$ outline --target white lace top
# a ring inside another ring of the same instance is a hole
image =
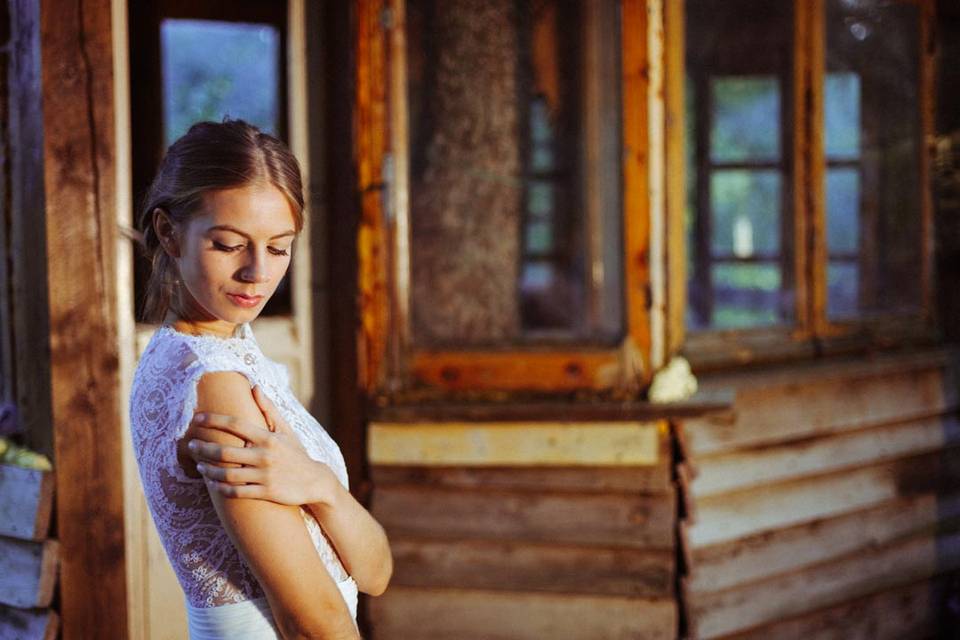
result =
[[[274,402],[311,457],[330,466],[346,488],[347,478],[344,460],[335,442],[292,394],[286,368],[264,357],[248,325],[241,326],[236,337],[191,336],[164,325],[157,329],[140,360],[133,381],[130,406],[133,444],[146,498],[163,545],[191,607],[213,607],[246,601],[265,596],[261,586],[234,546],[220,522],[202,478],[193,479],[184,474],[177,460],[177,441],[184,436],[196,407],[196,386],[203,373],[234,370],[244,375]],[[339,583],[350,578],[320,527],[309,511],[300,509],[314,544],[331,577]]]

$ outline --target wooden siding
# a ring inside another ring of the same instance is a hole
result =
[[[798,638],[923,638],[936,628],[944,606],[944,583],[960,570],[960,393],[953,357],[940,353],[882,357],[874,360],[795,368],[781,374],[745,374],[718,379],[715,385],[734,385],[736,393],[733,411],[720,417],[678,420],[682,503],[688,505],[681,524],[682,553],[688,560],[681,595],[691,638],[757,637]]]
[[[675,638],[677,633],[676,578],[676,494],[672,476],[670,439],[665,423],[648,423],[653,438],[641,460],[617,455],[615,447],[583,449],[584,459],[578,461],[569,448],[549,466],[534,458],[505,464],[497,455],[501,448],[481,446],[464,462],[454,464],[435,455],[445,449],[419,450],[426,455],[416,459],[417,446],[404,448],[403,464],[372,464],[372,511],[389,533],[395,561],[393,583],[384,595],[369,601],[372,639],[516,638]],[[373,441],[388,431],[392,443],[407,428],[414,445],[425,428],[456,435],[474,434],[468,439],[483,446],[482,431],[501,428],[492,424],[379,424],[370,432]],[[552,431],[557,444],[588,425],[512,422],[501,426],[511,433]],[[476,455],[486,450],[489,460]]]

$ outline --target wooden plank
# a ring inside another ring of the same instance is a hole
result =
[[[704,498],[696,501],[698,520],[689,527],[690,541],[696,549],[770,531],[839,515],[874,506],[899,497],[934,492],[950,492],[960,480],[960,449],[949,449],[941,452],[901,459],[851,470]]]
[[[928,531],[960,518],[960,494],[945,496],[928,494],[889,501],[870,509],[774,531],[697,550],[692,559],[692,569],[688,578],[690,592],[716,591],[795,570],[870,548],[887,544],[920,531]]]
[[[923,535],[880,548],[867,550],[790,574],[711,594],[693,596],[691,603],[695,625],[700,638],[715,638],[878,592],[898,587],[960,568],[960,532],[941,536]]]
[[[787,443],[818,435],[852,430],[927,417],[948,412],[958,405],[958,390],[952,373],[943,367],[901,372],[889,372],[882,375],[837,380],[815,378],[774,386],[741,387],[736,393],[735,414],[717,418],[696,418],[684,421],[683,426],[689,453],[694,458],[749,447]]]
[[[398,587],[389,589],[384,595],[370,600],[371,636],[372,640],[390,640],[400,638],[415,638],[419,640],[462,640],[466,638],[482,638],[486,640],[541,640],[545,638],[564,640],[664,640],[675,638],[677,625],[676,604],[670,599],[651,600],[611,597],[466,590],[435,590]]]
[[[463,467],[378,465],[371,468],[372,481],[375,485],[404,483],[456,488],[516,489],[535,491],[634,492],[642,494],[666,493],[672,489],[670,464],[667,457],[661,454],[660,461],[655,465],[628,467]]]
[[[25,610],[0,605],[0,640],[55,640],[59,627],[59,617],[56,611],[51,609],[38,610],[40,609]]]
[[[392,536],[483,539],[621,546],[636,548],[673,549],[675,542],[674,528],[675,500],[672,494],[664,494],[652,497],[632,494],[615,494],[465,490],[404,485],[376,486],[372,500],[372,513]]]
[[[551,592],[669,598],[674,594],[675,560],[672,550],[663,551],[609,547],[557,545],[471,540],[446,541],[395,537],[390,540],[395,567],[391,585],[398,586]]]
[[[0,464],[0,535],[29,540],[40,540],[46,537],[49,527],[53,501],[54,476],[51,472],[21,468],[16,466]]]
[[[49,290],[50,350],[58,538],[62,547],[60,613],[65,637],[124,637],[128,632],[127,601],[123,503],[122,411],[117,296],[116,152],[111,3],[91,0],[40,0],[46,248]]]
[[[665,404],[655,404],[633,398],[617,402],[601,398],[579,398],[574,402],[516,400],[509,403],[497,402],[439,402],[376,406],[369,407],[370,422],[403,423],[442,422],[541,422],[654,421],[677,417],[693,417],[714,412],[730,410],[734,397],[733,391],[716,389],[708,393],[698,393],[685,401]]]
[[[59,544],[53,540],[38,542],[23,541],[10,538],[0,538],[0,603],[19,608],[47,607],[51,604],[57,573],[57,567],[59,560]]]
[[[811,475],[835,471],[846,468],[934,451],[942,447],[960,442],[960,421],[955,414],[928,418],[847,433],[827,435],[785,445],[750,449],[696,459],[697,474],[690,487],[694,495],[700,497]]]
[[[903,587],[885,591],[761,627],[731,636],[726,636],[727,640],[767,640],[773,638],[777,640],[927,640],[944,636],[948,629],[939,624],[938,617],[949,592],[949,577],[932,580],[923,580]]]
[[[44,100],[41,89],[41,69],[47,65],[40,55],[40,8],[37,0],[15,0],[8,3],[10,22],[9,77],[9,121],[5,129],[11,152],[10,163],[9,234],[11,278],[10,283],[13,347],[16,387],[16,402],[19,412],[19,421],[28,446],[52,458],[54,450],[54,439],[51,401],[50,360],[36,346],[49,344],[48,289],[40,283],[47,283],[46,228],[38,214],[44,210],[44,166],[41,152],[44,140]]]
[[[499,466],[631,466],[656,464],[662,447],[660,442],[666,435],[666,423],[634,423],[628,422],[596,423],[466,423],[370,424],[368,432],[368,454],[371,464]]]

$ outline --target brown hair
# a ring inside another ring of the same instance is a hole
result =
[[[175,264],[162,248],[153,225],[153,212],[158,208],[164,211],[176,225],[182,226],[199,210],[205,192],[263,184],[273,185],[285,195],[293,211],[297,233],[302,229],[304,202],[299,164],[293,154],[283,142],[242,120],[225,119],[222,123],[198,122],[170,146],[144,199],[140,212],[140,225],[145,253],[152,267],[145,294],[143,316],[146,321],[161,321],[171,304],[177,275]]]

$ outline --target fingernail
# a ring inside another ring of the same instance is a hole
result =
[[[204,474],[206,470],[206,466],[202,463],[197,463],[196,468],[199,473]]]
[[[199,442],[196,440],[190,440],[188,443],[188,447],[191,451],[195,451],[197,450],[199,446]]]
[[[196,413],[194,417],[194,421],[197,422],[202,422],[206,421],[207,417],[207,414],[203,413]]]

